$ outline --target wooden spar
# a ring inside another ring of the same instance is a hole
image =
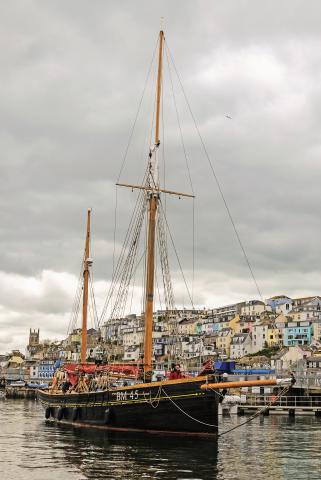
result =
[[[82,326],[81,349],[81,363],[86,363],[87,338],[87,324],[88,302],[88,294],[89,272],[89,262],[90,232],[90,221],[91,209],[88,209],[87,214],[86,238],[85,245],[85,249],[83,271],[84,282],[83,287],[83,299],[82,322]]]
[[[159,131],[160,109],[161,92],[162,80],[162,72],[163,54],[163,50],[164,32],[160,30],[159,39],[159,53],[158,64],[157,87],[156,110],[156,115],[155,138],[155,145],[158,145],[160,143],[159,136]]]
[[[158,203],[159,193],[150,190],[149,195],[149,209],[148,228],[147,251],[146,276],[146,289],[145,312],[145,325],[144,348],[144,374],[147,381],[151,379],[152,365],[152,340],[153,318],[154,292],[155,249],[156,215]],[[159,137],[160,102],[161,96],[162,74],[163,43],[164,37],[164,32],[160,30],[159,43],[158,71],[157,78],[156,107],[155,141],[155,145],[156,149],[154,155],[156,156],[158,147],[160,142]],[[152,175],[156,172],[151,171]]]
[[[240,381],[225,382],[213,383],[207,383],[203,384],[200,388],[203,390],[212,389],[227,389],[232,388],[249,387],[258,386],[277,385],[278,383],[277,379],[267,379],[266,380],[262,380]]]
[[[165,189],[149,187],[150,186],[142,186],[133,184],[117,183],[116,184],[117,186],[121,186],[130,188],[143,190],[147,192],[166,193],[171,195],[175,195],[181,197],[186,197],[195,198],[195,196],[193,195],[175,191]]]

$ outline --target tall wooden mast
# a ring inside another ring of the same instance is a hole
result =
[[[85,249],[83,269],[83,276],[84,280],[83,285],[83,298],[82,321],[82,327],[81,350],[81,363],[86,363],[87,337],[87,325],[88,303],[88,295],[89,273],[89,268],[92,262],[89,257],[90,251],[90,227],[91,213],[91,209],[88,209],[87,214],[86,238],[85,245]]]
[[[158,205],[160,193],[175,195],[179,197],[190,197],[194,198],[194,195],[184,193],[160,188],[159,184],[158,175],[157,154],[160,143],[159,133],[160,127],[160,113],[161,105],[162,83],[163,50],[164,46],[164,32],[160,30],[159,39],[158,72],[157,77],[156,106],[156,114],[154,146],[150,149],[149,158],[149,172],[148,181],[143,185],[136,185],[124,183],[116,183],[116,185],[142,190],[145,192],[148,202],[148,223],[147,246],[146,273],[145,323],[144,354],[144,376],[147,381],[151,379],[152,369],[152,361],[153,345],[152,341],[153,319],[154,293],[155,257],[156,223]]]
[[[156,216],[159,194],[159,186],[157,183],[157,169],[156,160],[157,150],[160,143],[159,135],[160,113],[161,98],[162,76],[163,50],[164,36],[163,30],[159,33],[159,45],[158,68],[157,81],[156,104],[155,144],[151,152],[150,159],[150,184],[155,186],[155,191],[151,190],[148,194],[149,209],[148,220],[147,254],[146,277],[146,290],[145,313],[145,329],[144,352],[144,370],[146,381],[151,377],[152,367],[152,341],[153,319],[154,291],[155,251],[156,221]]]

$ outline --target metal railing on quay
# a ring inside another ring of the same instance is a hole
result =
[[[272,395],[255,395],[251,396],[247,396],[245,405],[250,406],[256,407],[261,407],[271,405],[274,407],[283,407],[287,408],[300,407],[321,408],[321,396],[306,397],[304,396],[282,396],[278,398]]]

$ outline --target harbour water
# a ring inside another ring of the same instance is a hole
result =
[[[165,437],[153,435],[131,434],[113,434],[93,429],[80,429],[64,426],[56,426],[45,421],[42,407],[36,401],[10,400],[0,400],[0,478],[7,480],[39,480],[132,479],[223,480],[270,479],[321,480],[321,454],[320,450],[321,428],[321,420],[314,417],[298,417],[294,419],[274,416],[257,418],[252,422],[218,439],[192,439],[181,437]],[[224,431],[234,425],[245,421],[247,417],[220,418],[221,424],[220,430]]]

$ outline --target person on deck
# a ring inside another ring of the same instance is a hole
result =
[[[62,393],[65,394],[67,393],[69,389],[72,385],[68,380],[67,380],[63,382],[62,385],[61,390],[62,388]]]
[[[169,378],[169,380],[180,379],[180,378],[184,378],[184,376],[181,371],[180,366],[173,363],[172,366]]]

